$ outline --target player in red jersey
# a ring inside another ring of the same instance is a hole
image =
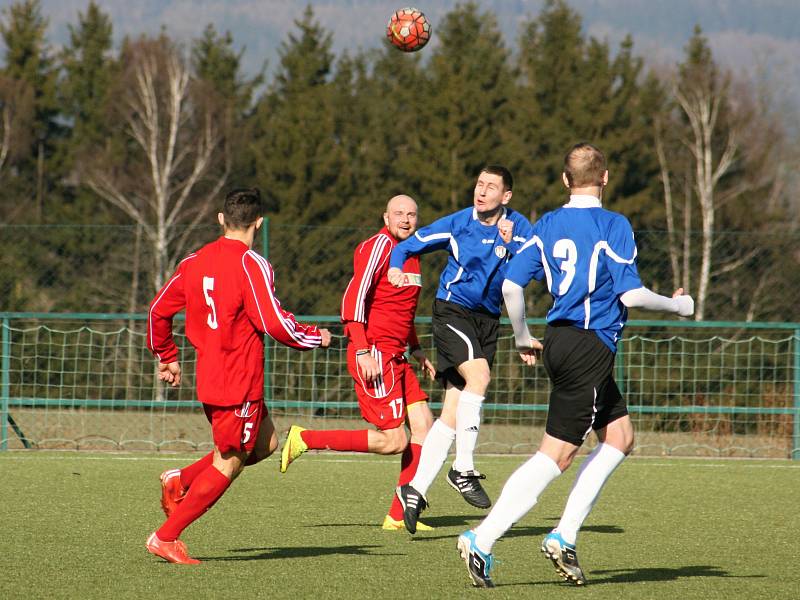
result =
[[[186,335],[197,352],[196,379],[197,394],[212,428],[214,450],[188,467],[162,473],[162,504],[168,520],[147,539],[146,548],[152,553],[174,563],[195,564],[199,562],[189,556],[184,543],[178,539],[183,530],[213,506],[245,466],[257,463],[272,454],[277,447],[275,428],[264,404],[264,333],[288,347],[303,350],[330,346],[330,334],[328,330],[298,323],[292,314],[283,309],[274,294],[274,276],[270,263],[252,250],[255,233],[263,221],[263,206],[258,189],[237,189],[228,194],[218,219],[224,235],[185,258],[151,303],[148,318],[147,345],[158,359],[158,378],[176,387],[181,383],[181,369],[172,332],[173,316],[182,310],[186,311]]]
[[[404,354],[407,348],[432,380],[436,370],[420,348],[413,322],[421,287],[419,257],[412,257],[403,266],[405,284],[397,289],[386,278],[389,255],[397,243],[413,235],[417,225],[417,204],[410,196],[398,195],[389,200],[384,217],[385,227],[358,246],[354,254],[354,275],[342,298],[341,315],[349,341],[347,352],[348,369],[354,381],[362,417],[378,429],[344,430],[308,430],[294,424],[290,429],[282,451],[280,471],[285,472],[291,462],[308,449],[365,452],[381,454],[402,454],[400,480],[401,485],[411,480],[416,470],[423,441],[432,423],[432,415],[427,403],[427,398]],[[383,529],[403,530],[403,509],[395,495],[388,515],[384,518]],[[404,426],[407,420],[411,433],[410,443]]]

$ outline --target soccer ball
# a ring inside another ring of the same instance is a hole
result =
[[[430,39],[432,29],[430,23],[422,12],[416,8],[403,8],[395,12],[391,17],[387,26],[387,37],[394,46],[405,52],[415,52],[424,47]]]

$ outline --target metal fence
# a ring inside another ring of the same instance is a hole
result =
[[[208,426],[193,393],[195,356],[177,321],[176,340],[180,348],[185,384],[174,390],[156,382],[154,360],[144,346],[145,326],[143,314],[72,314],[0,313],[0,448],[203,449],[210,447]],[[627,400],[637,432],[637,454],[682,455],[800,457],[800,323],[654,321],[630,321],[617,356],[615,376]],[[307,322],[325,323],[336,334],[331,349],[301,353],[269,342],[266,364],[265,397],[279,430],[294,422],[313,427],[362,427],[350,377],[346,369],[342,331],[336,316],[300,317]],[[508,325],[504,323],[484,412],[478,452],[533,452],[542,436],[550,385],[542,367],[525,368],[519,360]],[[435,360],[427,318],[418,319],[419,336],[429,355]],[[440,389],[425,382],[435,410],[439,405]],[[543,334],[543,320],[530,320],[534,334]]]

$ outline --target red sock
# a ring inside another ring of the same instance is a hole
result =
[[[212,451],[195,462],[181,469],[180,470],[180,482],[184,489],[188,489],[197,476],[213,463],[213,451]]]
[[[313,449],[343,451],[368,452],[368,430],[305,430],[301,432],[302,439],[307,444],[309,449]]]
[[[212,465],[208,467],[198,475],[184,498],[178,505],[173,513],[156,533],[159,539],[163,541],[173,541],[179,537],[183,530],[205,513],[223,494],[232,481]]]
[[[409,483],[413,478],[416,472],[419,462],[422,448],[421,444],[409,443],[402,455],[401,464],[401,469],[398,481],[398,486]],[[393,494],[393,499],[389,514],[391,518],[397,521],[403,520],[403,508],[396,494]]]

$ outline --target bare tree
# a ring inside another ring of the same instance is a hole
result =
[[[127,44],[122,53],[123,68],[111,99],[111,118],[119,120],[118,139],[107,141],[105,147],[93,149],[92,163],[84,168],[84,180],[98,196],[125,212],[142,231],[151,248],[153,288],[160,288],[174,265],[186,251],[189,237],[200,222],[209,214],[230,171],[230,157],[226,143],[228,117],[222,103],[216,103],[207,89],[194,80],[180,51],[165,36],[153,39],[143,38]]]
[[[748,318],[755,318],[758,296],[765,292],[767,279],[759,269],[759,262],[764,260],[771,269],[768,244],[758,243],[755,237],[736,239],[732,231],[762,232],[772,229],[782,219],[778,198],[785,187],[785,159],[782,155],[782,133],[773,115],[750,82],[733,78],[730,73],[718,71],[705,40],[698,29],[687,47],[687,59],[673,72],[663,76],[671,93],[662,114],[655,119],[654,135],[655,149],[660,168],[668,239],[668,251],[674,284],[692,292],[696,300],[695,318],[700,321],[708,317],[712,293],[716,299],[712,309],[732,314],[734,304]],[[692,223],[699,221],[699,232],[692,231]],[[679,218],[681,211],[683,215],[681,244]]]

